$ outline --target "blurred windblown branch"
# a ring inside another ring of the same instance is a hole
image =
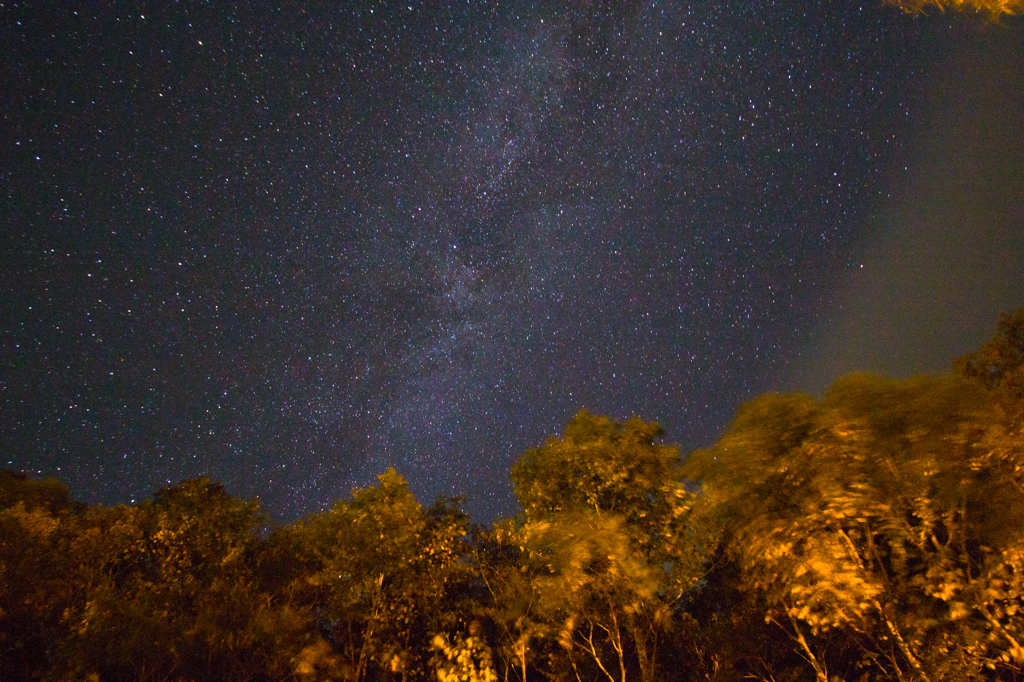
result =
[[[990,13],[994,16],[1009,14],[1013,15],[1024,12],[1024,0],[884,0],[885,4],[891,5],[909,13],[922,12],[927,6],[934,6],[944,10],[949,9],[957,11],[973,11]]]

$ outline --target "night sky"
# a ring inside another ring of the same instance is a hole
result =
[[[164,485],[205,474],[285,520],[323,509],[394,464],[423,503],[460,492],[477,522],[516,512],[507,471],[520,452],[561,429],[577,410],[658,421],[684,450],[714,443],[741,402],[768,390],[820,390],[836,375],[859,368],[896,375],[940,370],[991,335],[999,312],[1024,304],[1024,22],[1011,18],[993,25],[971,15],[906,16],[877,2],[486,3],[198,4],[0,3],[0,220],[0,465],[67,481],[77,499],[104,504],[139,502]]]

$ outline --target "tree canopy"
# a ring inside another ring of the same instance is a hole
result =
[[[289,524],[272,524],[253,500],[238,499],[205,477],[165,487],[140,505],[104,508],[73,501],[65,484],[0,470],[0,680],[158,681],[509,680],[800,680],[1019,680],[1024,674],[1024,442],[1020,372],[1024,362],[1024,310],[1003,316],[992,340],[954,363],[955,373],[898,381],[865,374],[839,378],[823,397],[768,394],[744,404],[719,441],[686,457],[663,441],[660,426],[635,417],[624,421],[580,411],[560,434],[523,453],[510,472],[523,513],[485,528],[471,524],[454,497],[423,507],[393,468],[329,509]]]
[[[820,403],[806,396],[764,396],[744,406],[722,440],[713,447],[693,454],[686,470],[702,480],[729,531],[729,550],[743,567],[746,583],[762,592],[769,606],[768,617],[778,622],[804,650],[819,679],[830,679],[824,651],[815,651],[806,636],[837,630],[853,634],[863,653],[856,666],[894,678],[967,679],[1003,666],[1015,671],[1024,661],[1018,638],[1024,624],[1017,613],[1024,546],[1024,455],[1019,432],[1012,429],[990,390],[960,377],[921,377],[902,382],[857,374],[837,381]]]

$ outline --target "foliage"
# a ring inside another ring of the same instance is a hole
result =
[[[524,509],[524,522],[508,531],[520,545],[531,582],[535,618],[544,625],[532,627],[537,634],[555,635],[573,675],[582,677],[580,656],[596,670],[586,673],[623,681],[636,670],[645,682],[656,677],[658,645],[670,627],[673,605],[700,579],[704,568],[704,553],[713,546],[705,529],[690,523],[696,499],[687,492],[678,472],[678,449],[656,443],[662,432],[659,426],[635,418],[623,423],[582,411],[571,420],[561,438],[551,438],[542,447],[528,451],[511,469],[516,492]]]
[[[691,519],[700,499],[688,493],[679,472],[680,461],[678,448],[657,443],[662,434],[661,426],[634,418],[624,423],[593,415],[583,410],[570,421],[561,438],[550,438],[542,447],[529,450],[513,465],[511,474],[516,493],[528,522],[538,522],[560,515],[592,511],[599,517],[617,518],[628,535],[630,551],[642,557],[646,564],[668,568],[666,588],[675,600],[699,579],[703,570],[703,554],[711,545],[707,529],[695,527]]]
[[[805,396],[764,396],[743,407],[724,438],[709,450],[695,453],[687,469],[700,477],[729,527],[729,550],[744,567],[744,582],[765,594],[771,609],[767,617],[786,627],[822,680],[828,678],[828,658],[813,648],[810,636],[837,630],[853,635],[863,648],[861,666],[895,678],[964,679],[990,669],[1016,670],[1024,661],[1017,634],[1024,626],[1016,607],[1022,598],[1019,555],[1024,548],[1024,494],[1020,432],[1007,430],[1009,422],[991,395],[975,385],[955,377],[921,378],[900,382],[856,375],[836,382],[821,404]]]
[[[29,512],[40,508],[50,515],[54,515],[66,510],[72,506],[67,485],[53,478],[38,480],[29,479],[25,474],[5,469],[0,469],[0,509],[8,509],[21,503]]]
[[[0,470],[0,680],[316,682],[328,681],[509,680],[803,680],[812,672],[818,680],[1019,680],[1024,674],[1024,416],[1020,374],[1024,361],[1024,310],[1003,317],[993,340],[955,363],[956,375],[895,381],[857,374],[838,380],[820,401],[805,395],[764,395],[743,406],[719,442],[681,462],[677,448],[660,443],[661,428],[636,418],[621,422],[580,411],[561,434],[524,453],[511,472],[524,513],[485,529],[470,525],[457,498],[422,507],[403,478],[392,469],[322,514],[272,528],[255,502],[237,499],[206,478],[166,487],[141,505],[106,508],[73,502],[65,484]]]
[[[908,13],[922,12],[927,7],[933,6],[943,10],[947,8],[959,11],[974,11],[987,13],[993,16],[997,16],[1007,14],[1012,15],[1024,13],[1024,0],[885,0],[886,4],[894,6]]]
[[[465,637],[459,637],[452,643],[444,635],[438,635],[433,639],[432,644],[436,652],[432,662],[436,670],[437,679],[441,682],[497,682],[497,676],[494,671],[490,649],[482,639],[472,633]]]
[[[86,560],[78,567],[83,595],[63,616],[71,630],[58,656],[67,677],[97,674],[103,679],[162,679],[195,676],[199,670],[226,680],[247,680],[264,668],[276,669],[266,663],[277,643],[278,632],[268,631],[269,622],[275,620],[269,600],[256,589],[252,558],[258,547],[262,518],[255,503],[234,499],[220,486],[203,478],[160,490],[152,502],[136,507],[95,508],[80,518],[83,529],[74,543],[74,555]]]
[[[986,387],[1000,393],[1010,400],[1024,406],[1024,307],[1011,313],[1002,313],[994,338],[976,351],[954,361],[954,368],[957,374],[977,381]]]
[[[443,503],[436,509],[426,512],[410,493],[407,482],[391,468],[379,477],[379,485],[354,491],[351,501],[338,503],[329,513],[309,519],[298,528],[312,556],[313,571],[299,578],[310,586],[307,597],[318,616],[319,625],[336,653],[345,677],[360,681],[375,671],[388,670],[406,675],[425,675],[433,634],[459,626],[456,617],[437,606],[453,601],[447,590],[459,569],[460,539],[465,533],[465,518],[457,508]]]
[[[0,474],[0,680],[37,679],[43,672],[51,644],[67,636],[60,615],[69,603],[73,587],[66,569],[65,555],[61,550],[66,538],[67,487],[54,481],[34,481],[4,470]]]

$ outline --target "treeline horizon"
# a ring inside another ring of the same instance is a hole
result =
[[[234,497],[205,477],[165,487],[140,504],[106,507],[73,501],[65,483],[0,469],[0,679],[96,682],[419,680],[454,682],[741,680],[1024,680],[1024,308],[1002,316],[993,340],[954,362],[952,374],[895,380],[858,373],[838,379],[823,396],[766,394],[744,404],[717,444],[682,457],[678,448],[661,443],[662,429],[637,417],[624,422],[580,411],[558,435],[523,453],[510,472],[522,513],[486,528],[471,522],[457,498],[441,498],[424,508],[394,468],[325,511],[286,524],[272,523],[255,502]]]

